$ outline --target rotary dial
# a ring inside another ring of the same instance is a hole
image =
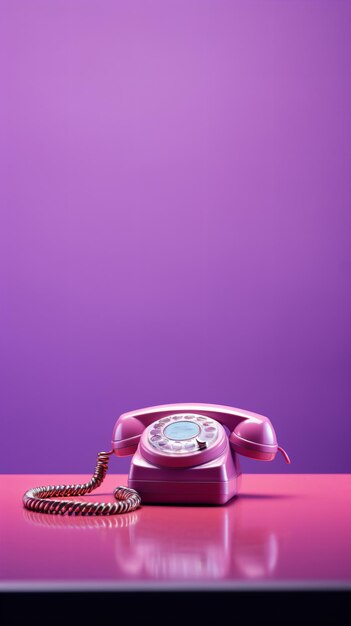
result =
[[[202,450],[208,449],[216,442],[219,432],[218,423],[214,420],[208,417],[196,414],[186,413],[182,414],[175,414],[158,420],[149,426],[148,431],[148,441],[153,448],[165,454],[178,455],[190,454]]]

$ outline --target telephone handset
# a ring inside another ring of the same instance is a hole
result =
[[[186,403],[154,406],[122,414],[116,422],[113,433],[111,452],[99,452],[95,472],[91,480],[85,484],[42,487],[31,489],[24,494],[23,502],[27,509],[44,513],[76,515],[110,515],[128,512],[136,509],[142,503],[174,503],[223,504],[237,494],[239,489],[240,470],[238,454],[264,461],[273,460],[279,450],[289,464],[290,460],[284,449],[278,446],[273,426],[268,418],[259,414],[228,406],[209,404]],[[109,459],[113,453],[119,456],[133,455],[128,480],[128,487],[117,487],[114,492],[116,503],[107,503],[51,499],[58,496],[81,496],[91,492],[102,483],[107,471]]]

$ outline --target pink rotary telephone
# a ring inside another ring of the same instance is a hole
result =
[[[95,473],[90,482],[80,485],[67,485],[52,487],[40,487],[27,491],[24,497],[24,506],[31,510],[47,513],[77,515],[108,515],[127,512],[136,509],[141,503],[171,503],[224,504],[238,493],[240,472],[238,454],[265,461],[273,460],[278,450],[282,453],[287,463],[291,463],[287,453],[278,445],[273,427],[269,419],[257,413],[222,405],[186,403],[155,406],[122,414],[116,422],[113,434],[111,451],[99,453]],[[109,456],[114,453],[118,456],[133,455],[128,480],[128,488],[118,487],[114,493],[117,501],[109,504],[98,502],[94,503],[68,500],[52,500],[53,496],[85,495],[101,484],[107,472]],[[225,428],[230,431],[229,439]]]

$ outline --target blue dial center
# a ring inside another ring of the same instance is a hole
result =
[[[179,421],[169,425],[164,429],[163,433],[167,438],[178,441],[190,439],[195,437],[199,434],[200,430],[199,426],[193,422],[189,421]]]

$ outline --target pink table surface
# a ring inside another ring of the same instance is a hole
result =
[[[241,495],[223,507],[159,506],[143,506],[135,512],[123,516],[76,518],[30,513],[22,508],[22,493],[31,486],[84,481],[88,476],[38,475],[1,475],[1,536],[0,590],[41,589],[73,590],[96,589],[212,589],[332,587],[351,588],[351,475],[243,475]],[[86,497],[112,501],[113,486],[127,484],[127,476],[109,475],[100,489]]]

